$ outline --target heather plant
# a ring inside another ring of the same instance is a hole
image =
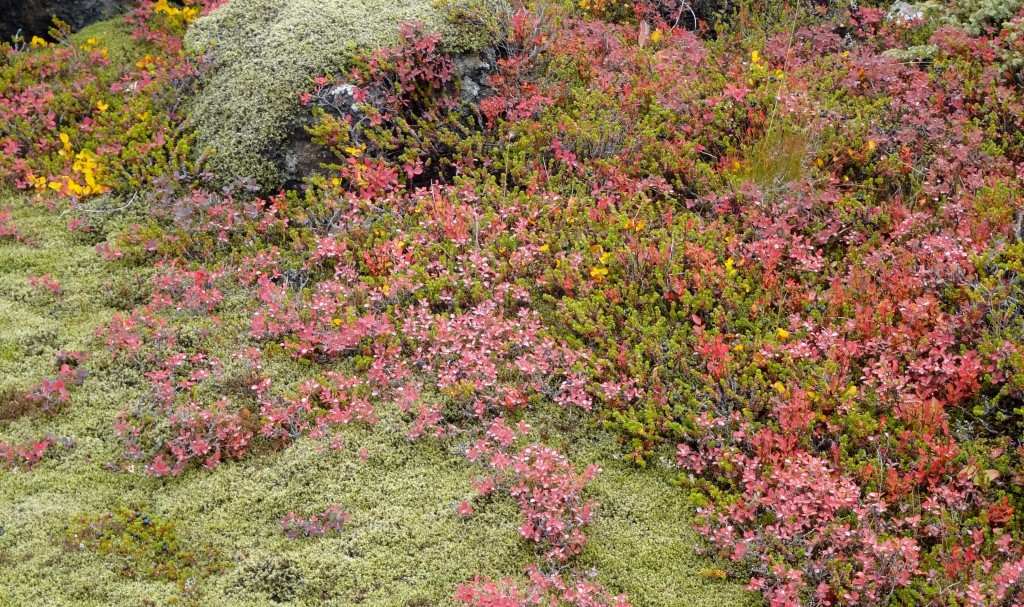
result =
[[[59,442],[55,437],[48,435],[24,444],[10,444],[0,440],[0,460],[6,468],[30,468],[42,461],[51,447]]]
[[[329,507],[321,513],[305,517],[299,516],[294,512],[290,512],[281,519],[280,523],[282,531],[288,538],[295,539],[301,537],[319,537],[331,532],[339,533],[343,531],[345,523],[349,521],[349,515],[341,509],[341,505],[336,504]]]
[[[0,238],[14,240],[19,242],[24,240],[24,236],[19,232],[17,228],[12,222],[12,217],[10,211],[6,210],[0,212]]]
[[[564,575],[560,573],[546,574],[534,567],[527,569],[528,583],[519,583],[509,580],[495,581],[484,579],[475,579],[473,583],[460,586],[455,598],[469,607],[526,607],[532,605],[556,605],[560,607],[628,607],[629,603],[623,595],[614,596],[604,589],[579,574]]]

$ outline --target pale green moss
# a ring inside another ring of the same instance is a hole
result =
[[[458,53],[481,45],[477,36],[457,31],[430,0],[413,0],[397,3],[386,0],[236,0],[193,23],[186,36],[186,43],[194,52],[207,49],[214,62],[214,72],[192,105],[200,149],[212,150],[210,161],[215,173],[226,180],[253,176],[263,187],[277,186],[282,178],[280,145],[298,124],[299,94],[311,86],[311,78],[328,73],[340,73],[354,48],[375,49],[395,43],[400,22],[420,21],[430,30],[442,33],[446,49]]]
[[[118,17],[112,19],[95,23],[84,28],[72,36],[72,40],[77,44],[84,44],[87,39],[94,38],[98,39],[101,47],[107,47],[108,56],[113,66],[120,66],[130,61],[134,62],[135,58],[142,55],[139,51],[140,43],[132,39],[130,26],[126,24],[123,17]]]
[[[125,273],[111,268],[98,257],[91,242],[67,231],[65,221],[52,214],[39,212],[18,198],[0,193],[0,208],[14,204],[14,223],[37,244],[31,245],[0,240],[0,391],[34,382],[54,371],[53,361],[60,350],[89,350],[95,348],[94,327],[113,315],[115,302],[110,297],[110,286],[125,278]],[[27,280],[30,275],[40,276],[45,274],[59,282],[64,293],[59,297],[31,288]]]

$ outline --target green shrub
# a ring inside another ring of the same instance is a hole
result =
[[[925,10],[926,15],[962,29],[975,36],[979,35],[989,28],[1000,29],[1004,23],[1008,22],[1018,14],[1022,4],[1020,0],[960,0],[954,3],[928,2],[921,5]]]

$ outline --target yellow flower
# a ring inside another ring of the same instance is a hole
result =
[[[109,108],[109,104],[106,103],[101,100],[97,102],[96,107],[100,112],[104,112]]]
[[[33,36],[29,44],[33,47],[44,47],[48,45],[46,40],[37,36]]]
[[[868,150],[872,152],[876,149],[876,144],[873,140],[869,140],[867,143]]]
[[[662,33],[660,29],[656,29],[651,35],[651,41],[655,43],[657,43],[662,37]]]
[[[543,253],[545,253],[549,251],[549,245],[546,244],[539,247],[539,251]]]
[[[97,46],[99,43],[99,39],[96,37],[91,37],[86,40],[86,44],[90,46]]]
[[[610,253],[606,252],[607,253],[603,253],[600,257],[599,260],[601,264],[606,264],[610,257]]]
[[[760,60],[760,58],[759,51],[755,50],[751,52],[751,62],[754,64],[758,64]]]
[[[784,339],[782,340],[789,338],[790,334],[788,331],[782,328],[778,328],[780,329],[777,329],[777,335],[779,339]]]
[[[72,152],[72,148],[69,137],[66,133],[60,133],[59,138],[62,143],[62,149],[58,151],[60,156],[68,156]]]
[[[606,268],[601,268],[595,267],[590,269],[590,277],[599,283],[603,278],[607,276],[609,272]]]
[[[738,344],[733,347],[733,351],[736,352],[741,352],[745,349],[743,344]]]
[[[725,265],[726,271],[727,276],[735,276],[737,272],[734,268],[734,260],[730,257],[725,261]]]
[[[728,577],[728,573],[721,569],[701,569],[700,572],[701,576],[709,579],[722,580],[726,580]]]

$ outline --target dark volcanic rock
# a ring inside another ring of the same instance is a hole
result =
[[[0,39],[8,41],[20,30],[23,36],[30,37],[34,35],[45,36],[52,24],[52,19],[54,15],[71,25],[72,29],[76,31],[94,22],[113,16],[123,7],[129,4],[129,0],[0,0]]]

